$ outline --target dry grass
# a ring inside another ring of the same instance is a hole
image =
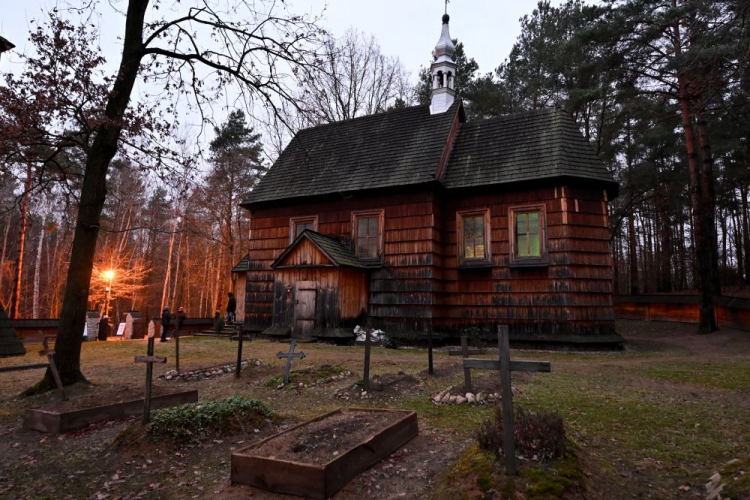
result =
[[[730,458],[750,458],[750,334],[728,330],[712,336],[695,336],[692,326],[623,322],[618,327],[630,340],[631,349],[622,353],[556,353],[513,351],[515,359],[550,359],[553,372],[518,378],[518,403],[536,411],[556,410],[564,417],[569,436],[586,455],[587,498],[620,498],[646,494],[662,498],[696,497],[709,476]],[[256,398],[289,422],[306,419],[346,404],[416,409],[419,415],[421,436],[411,444],[402,464],[405,472],[379,466],[346,486],[340,498],[389,497],[403,493],[412,498],[429,498],[456,461],[471,444],[473,432],[492,408],[436,407],[429,401],[430,396],[461,381],[460,360],[437,351],[435,358],[436,377],[426,375],[427,351],[418,349],[373,349],[371,375],[404,372],[419,379],[421,383],[404,394],[383,399],[345,402],[333,397],[335,391],[360,380],[363,348],[307,344],[299,346],[308,357],[294,361],[293,370],[315,370],[326,364],[353,370],[357,375],[338,384],[283,391],[263,386],[268,379],[282,374],[284,364],[274,355],[288,346],[258,339],[245,346],[244,357],[263,360],[264,365],[248,367],[239,381],[231,375],[195,382],[167,382],[159,378],[155,383],[175,389],[198,388],[201,400],[240,395]],[[51,394],[20,400],[14,396],[38,380],[42,372],[3,373],[0,389],[0,498],[66,498],[96,498],[96,494],[108,494],[111,499],[144,492],[151,498],[240,498],[248,491],[228,483],[228,460],[237,438],[198,449],[184,449],[179,457],[158,451],[139,451],[136,457],[113,453],[110,442],[128,424],[116,423],[59,439],[19,429],[24,408],[41,406],[57,397]],[[132,362],[135,355],[145,353],[145,341],[85,343],[82,354],[84,373],[95,386],[74,389],[79,392],[95,391],[98,383],[142,387],[145,368]],[[185,338],[181,340],[182,369],[233,361],[236,357],[236,344],[225,339]],[[168,364],[155,367],[155,376],[173,368],[173,344],[156,344],[156,354],[170,357]],[[37,362],[35,354],[16,359],[12,363]],[[147,460],[154,461],[147,471],[138,468]],[[492,375],[475,373],[475,379]]]

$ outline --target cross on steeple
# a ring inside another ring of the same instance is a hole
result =
[[[447,6],[450,0],[445,0],[445,14],[447,14]]]

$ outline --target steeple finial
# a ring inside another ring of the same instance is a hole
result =
[[[449,22],[450,18],[447,12],[447,6],[448,0],[446,0],[446,12],[442,17],[442,26],[440,39],[438,41],[433,52],[434,60],[430,68],[432,80],[432,89],[430,110],[431,114],[441,113],[447,110],[453,104],[455,97],[455,85],[456,67],[455,56],[456,48],[450,36],[449,27]]]

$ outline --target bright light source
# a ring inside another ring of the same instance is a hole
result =
[[[110,281],[114,278],[115,272],[112,270],[106,270],[108,271],[104,271],[104,277],[109,281]]]

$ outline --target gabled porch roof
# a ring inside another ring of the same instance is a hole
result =
[[[330,263],[329,266],[334,267],[348,267],[362,269],[369,269],[375,267],[380,267],[379,263],[374,264],[360,259],[345,245],[337,239],[308,229],[306,229],[293,241],[271,265],[272,270],[278,267],[283,267],[286,259],[303,241],[308,241],[318,250],[323,254]]]

